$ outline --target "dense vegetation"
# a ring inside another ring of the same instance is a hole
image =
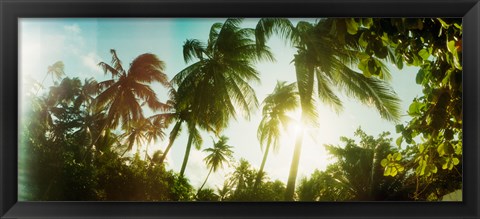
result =
[[[223,23],[213,23],[207,43],[194,39],[186,40],[183,48],[184,60],[187,66],[170,80],[164,72],[166,64],[153,54],[141,54],[125,69],[115,50],[111,49],[112,61],[98,64],[111,79],[102,81],[91,78],[69,78],[61,61],[49,66],[45,78],[51,75],[54,85],[29,94],[29,101],[21,127],[19,153],[26,155],[20,162],[20,200],[80,200],[199,201],[326,201],[441,200],[442,196],[462,188],[462,19],[418,18],[403,19],[339,18],[320,19],[315,22],[301,21],[295,24],[285,18],[261,18],[255,28],[241,28],[242,19],[228,19]],[[353,134],[357,141],[347,136],[340,138],[344,145],[327,145],[327,150],[337,160],[323,171],[316,170],[310,177],[296,179],[304,134],[302,130],[296,135],[295,145],[281,145],[280,135],[293,120],[287,112],[301,108],[301,123],[303,127],[316,126],[321,123],[315,102],[325,103],[341,113],[342,101],[336,91],[369,106],[395,127],[400,136],[393,140],[387,132],[374,137],[359,129]],[[267,44],[269,37],[279,37],[296,49],[292,63],[295,67],[296,82],[278,82],[274,90],[260,104],[250,83],[261,80],[255,64],[274,61],[274,56]],[[258,140],[264,154],[260,169],[253,168],[246,159],[235,160],[232,156],[235,152],[223,132],[234,118],[247,118],[261,106],[262,121],[258,126]],[[416,66],[420,69],[412,81],[422,86],[423,95],[412,100],[408,113],[410,120],[405,124],[399,124],[400,112],[399,99],[389,83],[390,74],[386,65],[392,63],[401,70],[405,65]],[[264,168],[268,163],[269,152],[281,146],[294,148],[288,182],[270,179]],[[185,173],[192,145],[199,150],[204,145],[205,164],[209,171],[199,189],[192,187]],[[166,168],[167,156],[173,146],[179,149],[184,145],[176,145],[175,141],[182,133],[184,128],[188,138],[181,170],[177,173]],[[226,176],[222,188],[205,188],[210,175],[226,165],[232,165],[235,170]],[[168,140],[164,151],[156,151],[153,155],[141,153],[140,147],[160,139]],[[157,91],[152,89],[151,83],[160,83],[168,92],[168,99],[160,100]],[[210,144],[203,141],[200,131],[212,133],[215,137]]]

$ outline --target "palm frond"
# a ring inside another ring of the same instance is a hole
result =
[[[334,92],[332,88],[333,84],[330,79],[330,78],[326,77],[322,77],[321,72],[317,71],[316,72],[318,94],[321,101],[328,104],[338,113],[342,110],[343,107],[342,102],[339,98]]]
[[[112,77],[112,78],[119,77],[122,73],[116,70],[115,68],[104,62],[100,62],[98,65],[103,69],[105,75],[106,74],[111,73]]]
[[[139,56],[134,59],[128,71],[128,77],[130,77],[134,80],[140,82],[147,82],[149,83],[154,82],[158,82],[164,86],[169,88],[170,84],[167,76],[164,72],[165,68],[165,63],[159,59],[156,55],[148,53]]]
[[[338,81],[341,87],[348,95],[356,98],[365,104],[374,106],[380,114],[381,117],[389,121],[398,122],[400,117],[400,100],[397,95],[388,83],[379,79],[372,77],[368,78],[361,74],[347,68],[340,74],[342,80]]]
[[[53,64],[54,65],[48,66],[47,74],[50,74],[54,76],[58,79],[62,78],[61,77],[65,76],[64,67],[64,63],[62,61],[58,61]]]
[[[205,52],[205,45],[201,42],[199,40],[193,39],[191,40],[186,40],[183,46],[183,55],[185,63],[189,63],[195,59],[199,60],[203,60]]]
[[[112,58],[111,62],[113,66],[114,69],[120,74],[124,74],[125,72],[122,66],[122,62],[121,61],[117,55],[116,50],[112,49],[110,51],[111,55],[112,53]]]
[[[265,45],[267,40],[271,37],[272,34],[278,34],[281,38],[286,39],[290,42],[294,42],[293,35],[293,31],[294,27],[290,20],[286,18],[261,18],[257,24],[255,30],[255,37],[257,46],[261,47]]]

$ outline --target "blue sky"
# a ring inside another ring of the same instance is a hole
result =
[[[23,103],[26,99],[25,94],[32,89],[32,81],[42,81],[48,66],[59,60],[64,61],[66,76],[85,78],[92,77],[99,81],[107,78],[97,65],[99,61],[111,62],[110,48],[116,50],[125,68],[136,57],[144,53],[153,53],[166,63],[166,72],[170,79],[188,65],[183,62],[182,47],[186,39],[198,39],[206,42],[211,25],[216,22],[222,22],[226,19],[189,18],[127,19],[92,19],[88,18],[74,19],[43,19],[21,18],[19,24],[19,47],[20,95]],[[339,144],[339,136],[353,137],[354,130],[361,126],[368,134],[376,136],[384,131],[390,131],[395,140],[395,124],[382,120],[374,109],[358,103],[354,100],[341,95],[345,108],[339,115],[319,102],[320,124],[318,128],[308,131],[312,134],[305,136],[298,176],[308,176],[316,169],[324,169],[328,163],[332,161],[324,149],[323,144]],[[256,91],[260,103],[273,89],[277,80],[295,82],[294,66],[291,62],[295,50],[276,37],[272,37],[268,43],[277,61],[257,63],[257,69],[260,73],[261,83],[252,85]],[[245,158],[257,169],[260,165],[262,154],[256,135],[258,125],[261,119],[261,105],[249,121],[240,118],[236,121],[231,120],[231,126],[223,133],[230,138],[229,142],[234,148],[236,159]],[[406,115],[406,111],[413,98],[421,95],[421,87],[415,83],[416,68],[406,66],[402,71],[389,64],[392,77],[392,85],[402,101],[402,115]],[[271,178],[286,181],[293,151],[293,135],[286,135],[278,153],[270,153],[265,169]],[[199,187],[209,171],[202,160],[206,155],[202,151],[192,150],[186,173],[194,187]],[[187,133],[183,132],[175,143],[168,158],[168,168],[179,172],[186,144]],[[211,175],[207,187],[221,186],[225,175],[233,171],[228,167]],[[168,142],[160,141],[149,145],[149,151],[164,149]],[[153,85],[161,101],[166,99],[165,91],[158,83]],[[212,147],[212,141],[209,133],[203,133],[204,143],[203,148]],[[254,27],[258,19],[247,19],[241,24],[245,27]],[[45,88],[52,84],[51,78],[46,78]],[[410,117],[404,116],[401,121],[408,121]],[[298,111],[291,114],[298,115]]]

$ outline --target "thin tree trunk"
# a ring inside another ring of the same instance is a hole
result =
[[[302,130],[298,135],[296,138],[296,142],[292,161],[288,180],[285,195],[285,201],[293,201],[296,180],[300,158],[302,145],[303,141],[304,131]]]
[[[92,141],[88,148],[87,149],[87,150],[84,156],[83,161],[86,159],[87,154],[91,153],[93,147],[97,142],[100,138],[102,134],[102,133],[105,129],[106,128],[108,123],[106,122],[108,121],[105,121],[102,127],[99,131],[99,132],[94,141]],[[126,152],[126,151],[121,155],[122,157]]]
[[[299,92],[300,97],[300,101],[302,112],[300,120],[302,125],[307,124],[307,118],[306,112],[310,106],[313,92],[314,76],[315,72],[314,67],[306,62],[306,60],[302,60],[302,58],[298,53],[294,58],[296,72],[297,84]],[[300,158],[304,134],[304,129],[302,129],[296,137],[294,153],[293,156],[286,189],[285,194],[285,201],[292,201],[294,198],[295,186],[298,169]],[[300,84],[300,82],[304,82]]]
[[[175,141],[179,131],[182,121],[179,121],[174,127],[170,134],[169,141],[169,143],[166,148],[164,152],[163,153],[162,157],[161,157],[159,162],[160,164],[164,162],[169,151],[173,145],[174,141]]]
[[[42,87],[43,89],[43,84],[45,80],[48,75],[48,73],[47,73],[41,83],[41,87],[38,88],[36,92],[36,96]]]
[[[190,132],[189,137],[187,144],[186,150],[183,162],[180,173],[180,176],[184,176],[184,174],[188,160],[191,149],[193,138],[193,134],[194,133]]]
[[[268,144],[265,150],[261,165],[258,173],[256,179],[254,186],[254,190],[256,190],[256,189],[260,183],[264,168],[268,155],[270,149],[270,145],[272,144]]]
[[[198,190],[197,195],[199,191],[200,192],[202,188],[203,188],[207,181],[213,169],[213,165],[210,169],[210,170],[205,180],[201,186]]]
[[[144,160],[147,161],[148,155],[148,144],[147,142],[145,152],[145,156]]]

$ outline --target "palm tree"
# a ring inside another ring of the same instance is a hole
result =
[[[52,79],[52,82],[54,82],[54,75],[57,80],[63,78],[61,77],[65,76],[64,67],[64,63],[61,61],[57,61],[52,65],[47,67],[47,72],[41,83],[37,92],[43,87],[43,84],[48,75],[51,75]]]
[[[87,110],[85,111],[91,111],[91,106],[95,98],[93,98],[101,92],[99,85],[98,87],[98,82],[93,78],[87,78],[89,79],[85,79],[83,84],[77,97],[74,102],[74,107],[78,109],[78,108],[83,107]]]
[[[169,143],[166,148],[159,161],[161,163],[163,163],[174,142],[178,136],[182,129],[182,124],[186,123],[188,127],[194,126],[191,114],[191,110],[184,102],[180,101],[182,97],[173,87],[170,87],[169,92],[169,99],[170,100],[166,101],[164,113],[158,114],[157,113],[156,117],[161,120],[165,122],[165,126],[169,126],[172,122],[176,122],[175,123],[169,135]],[[198,129],[193,129],[193,142],[198,149],[203,141],[200,135]],[[210,130],[213,128],[209,128]]]
[[[166,75],[163,71],[165,67],[164,62],[158,59],[156,55],[148,53],[140,55],[133,60],[128,70],[124,69],[120,60],[117,55],[116,51],[111,49],[112,58],[111,65],[101,61],[99,64],[103,69],[106,74],[110,72],[112,79],[101,82],[98,84],[102,91],[95,99],[96,107],[106,108],[107,112],[106,115],[107,121],[102,129],[109,128],[115,128],[121,124],[123,129],[134,131],[136,129],[132,127],[140,124],[129,124],[135,121],[139,121],[145,118],[143,114],[142,106],[147,105],[153,112],[167,107],[157,99],[156,94],[148,84],[156,81],[166,87],[170,86]],[[130,133],[129,139],[133,139],[138,133]],[[132,149],[131,144],[127,148]]]
[[[398,121],[399,115],[399,99],[391,87],[386,82],[374,77],[367,77],[362,74],[351,69],[350,66],[359,63],[362,54],[358,42],[353,40],[343,41],[339,40],[337,34],[332,34],[332,19],[319,20],[314,23],[303,21],[298,22],[295,27],[288,19],[276,18],[266,18],[260,20],[256,28],[257,43],[261,45],[274,33],[281,35],[289,41],[297,50],[293,60],[295,66],[297,82],[302,112],[300,121],[302,126],[309,125],[317,125],[318,120],[315,105],[315,93],[321,101],[330,105],[338,112],[343,108],[340,98],[334,92],[334,88],[344,91],[348,96],[353,97],[370,106],[375,106],[382,118],[392,121]],[[285,196],[285,200],[293,200],[296,180],[300,158],[302,142],[305,131],[303,128],[297,136]],[[384,75],[388,75],[387,69],[382,69]],[[315,92],[315,81],[317,92]]]
[[[144,144],[147,145],[152,141],[156,141],[163,138],[165,134],[162,130],[164,127],[160,120],[153,116],[148,118],[143,118],[136,120],[131,121],[128,125],[128,127],[122,127],[126,132],[119,137],[124,139],[127,146],[126,150],[123,152],[122,156],[128,151],[132,150],[135,143],[137,146],[137,154],[140,150],[140,146]],[[147,159],[148,148],[147,146],[145,154],[145,159]]]
[[[163,151],[159,150],[157,150],[153,153],[152,157],[148,156],[147,157],[147,158],[150,162],[151,166],[152,165],[162,164],[160,162],[160,160],[163,155]]]
[[[201,186],[198,190],[200,192],[206,183],[209,177],[212,172],[216,172],[219,167],[223,167],[224,162],[228,163],[232,158],[233,151],[231,150],[232,146],[228,145],[227,144],[228,138],[225,136],[221,136],[218,142],[213,141],[213,146],[214,147],[205,149],[204,152],[210,153],[204,159],[207,165],[210,169],[205,180]]]
[[[230,199],[241,201],[252,200],[256,196],[253,192],[253,187],[255,179],[257,172],[253,169],[248,161],[242,158],[236,166],[234,171],[229,179],[231,185],[235,185],[235,190],[232,195]]]
[[[377,138],[368,135],[360,128],[355,131],[355,136],[360,138],[360,142],[356,143],[353,139],[342,137],[340,140],[346,144],[342,146],[326,145],[326,148],[329,153],[336,157],[338,161],[331,167],[331,174],[334,180],[341,184],[341,188],[351,194],[351,200],[371,201],[390,200],[406,200],[408,192],[401,190],[405,190],[405,173],[401,173],[394,177],[383,177],[384,169],[381,164],[381,160],[391,153],[396,152],[396,148],[390,145],[392,139],[388,137],[388,132],[381,133]]]
[[[287,129],[288,125],[294,123],[294,119],[286,113],[295,110],[298,106],[298,94],[295,83],[286,84],[286,82],[277,82],[276,86],[273,93],[267,96],[263,102],[263,109],[262,111],[263,117],[258,128],[257,136],[260,142],[261,149],[264,151],[264,154],[260,168],[255,181],[254,188],[257,188],[261,180],[264,168],[271,145],[274,151],[277,151],[280,144],[279,139],[282,132]]]
[[[243,19],[228,19],[223,23],[214,23],[211,28],[207,45],[197,40],[187,40],[183,47],[184,60],[187,64],[195,59],[195,62],[178,73],[173,79],[173,83],[178,85],[178,93],[182,93],[182,104],[188,106],[192,122],[188,128],[190,134],[180,174],[183,175],[187,164],[194,132],[197,126],[208,131],[214,131],[218,132],[227,126],[230,118],[236,119],[237,113],[242,113],[245,118],[249,119],[250,111],[259,105],[254,91],[249,82],[259,82],[259,74],[254,67],[254,62],[266,59],[274,60],[267,46],[257,46],[254,39],[254,29],[238,27]]]

